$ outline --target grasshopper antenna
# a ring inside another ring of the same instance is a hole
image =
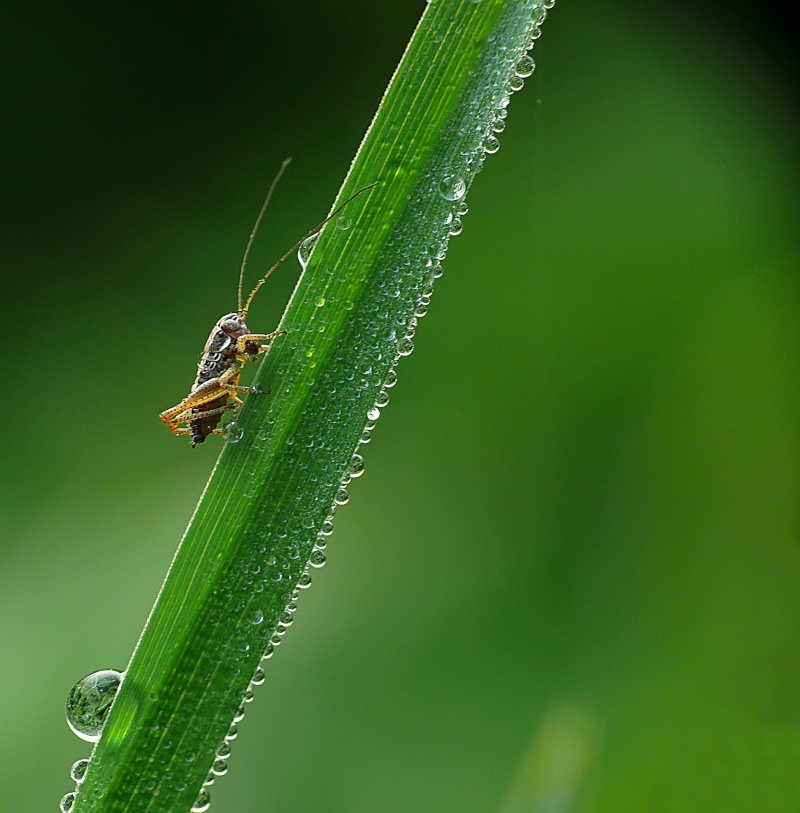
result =
[[[242,312],[242,291],[243,281],[247,260],[262,219],[275,189],[286,168],[292,161],[292,157],[287,157],[282,163],[271,183],[249,238],[244,254],[241,266],[238,284],[238,310]]]
[[[352,201],[364,192],[378,185],[378,181],[363,187],[352,195],[321,222],[298,241],[275,262],[258,282],[249,295],[245,303],[243,309],[240,304],[239,312],[244,316],[247,315],[249,308],[256,293],[272,273],[276,269],[310,237],[319,232],[325,224],[326,224],[338,214]],[[283,167],[277,176],[280,177]],[[239,301],[241,304],[241,296]]]

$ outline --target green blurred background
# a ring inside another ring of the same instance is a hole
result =
[[[229,775],[212,787],[213,811],[351,812],[800,811],[800,563],[798,505],[800,341],[797,61],[789,16],[776,5],[702,0],[691,5],[587,0],[557,4],[534,51],[538,69],[513,101],[502,147],[473,186],[463,235],[453,241],[435,297],[366,456],[367,470],[338,517],[327,568],[318,573],[235,741]],[[235,304],[236,274],[246,239],[268,182],[284,155],[295,156],[252,255],[251,278],[326,213],[423,6],[422,0],[269,3],[55,4],[6,7],[3,26],[2,235],[7,411],[0,455],[0,810],[21,813],[57,809],[72,761],[89,753],[63,722],[63,703],[70,685],[88,670],[125,666],[218,449],[170,437],[156,415],[185,395],[210,324]],[[300,269],[288,264],[273,279],[250,315],[255,329],[274,328]]]

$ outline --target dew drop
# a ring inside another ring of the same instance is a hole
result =
[[[515,73],[517,77],[526,78],[532,74],[535,68],[535,62],[529,55],[524,55],[515,63]]]
[[[452,236],[456,236],[460,234],[463,229],[463,225],[461,219],[458,217],[456,217],[450,227],[449,234]]]
[[[251,681],[252,685],[256,686],[260,686],[265,682],[266,676],[263,668],[261,666],[257,667],[257,668]]]
[[[326,556],[323,551],[318,549],[314,549],[311,553],[309,560],[309,564],[314,567],[317,568],[323,567],[326,561]]]
[[[371,430],[365,429],[362,433],[360,439],[360,443],[365,444],[370,442],[371,438]]]
[[[209,810],[211,800],[210,793],[204,786],[199,792],[197,797],[191,809],[191,813],[205,813],[205,811]]]
[[[504,117],[498,116],[493,123],[492,128],[495,133],[501,133],[505,130],[506,126],[506,122]]]
[[[68,725],[77,736],[88,742],[98,742],[114,698],[123,678],[123,673],[109,669],[90,673],[77,682],[69,692],[66,705],[66,714]]]
[[[500,143],[498,139],[494,135],[490,135],[483,141],[483,148],[485,152],[489,154],[493,154],[497,152],[500,147]]]
[[[324,296],[319,296],[315,299],[315,303],[316,307],[322,307],[324,306],[326,301]]]
[[[351,461],[348,471],[351,477],[355,478],[362,475],[365,467],[363,457],[359,454],[354,454]]]
[[[458,206],[457,214],[461,217],[465,216],[469,212],[469,207],[465,201]]]
[[[232,444],[241,440],[244,434],[244,430],[240,427],[239,428],[233,420],[226,425],[224,432],[225,441]]]
[[[231,753],[231,746],[226,742],[221,743],[216,752],[217,758],[222,759],[226,759],[230,757]]]
[[[217,759],[213,764],[211,771],[216,776],[221,776],[225,774],[228,769],[228,765],[226,761],[222,759]]]
[[[384,388],[390,388],[394,386],[397,382],[397,373],[395,369],[391,368],[388,372],[385,379],[384,384]]]
[[[337,490],[334,501],[337,505],[345,505],[349,500],[349,495],[346,488],[342,487]]]
[[[238,729],[236,725],[232,724],[229,728],[227,733],[225,737],[226,740],[230,741],[234,739],[238,736]]]
[[[261,610],[257,610],[250,616],[250,623],[254,625],[258,625],[262,623],[264,619],[264,615]]]
[[[351,218],[344,215],[342,215],[337,219],[336,224],[337,228],[343,231],[349,230],[352,224]]]
[[[297,587],[301,589],[306,589],[311,586],[312,580],[311,574],[307,572],[303,572],[300,576],[298,580]]]
[[[65,795],[61,800],[59,805],[61,813],[68,813],[73,808],[77,794],[76,792],[70,792]]]
[[[307,238],[300,246],[297,253],[299,263],[304,270],[306,269],[314,248],[319,237],[319,232]]]
[[[399,341],[397,347],[397,351],[400,356],[407,356],[412,353],[414,348],[412,340],[406,337]]]
[[[323,523],[320,534],[324,536],[330,536],[333,531],[333,524],[331,520],[326,519]]]
[[[439,182],[439,190],[440,194],[445,200],[452,201],[457,201],[464,197],[466,190],[466,185],[463,179],[456,175],[447,175]]]
[[[368,421],[374,423],[379,419],[380,415],[380,410],[376,407],[372,407],[367,413]]]
[[[516,74],[509,79],[509,86],[512,91],[516,92],[522,89],[524,85],[524,79]]]
[[[78,784],[83,783],[89,763],[89,759],[79,759],[71,766],[70,775],[72,780]]]

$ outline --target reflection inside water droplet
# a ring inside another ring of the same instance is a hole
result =
[[[77,792],[70,792],[65,795],[61,800],[59,805],[61,813],[68,813],[73,808]]]
[[[210,793],[204,786],[200,791],[191,809],[191,813],[204,813],[210,808]]]
[[[79,784],[84,780],[89,763],[89,759],[79,759],[71,766],[70,775],[72,780]]]
[[[115,670],[100,670],[85,676],[74,685],[67,698],[66,709],[67,722],[75,734],[82,739],[91,742],[98,742],[114,698],[123,678],[123,673]]]
[[[535,68],[534,60],[529,55],[523,55],[517,62],[515,66],[515,72],[518,77],[525,78],[529,77],[533,72]]]
[[[466,184],[464,180],[457,175],[447,175],[439,182],[439,190],[440,194],[445,200],[452,201],[457,201],[464,197],[466,190]]]

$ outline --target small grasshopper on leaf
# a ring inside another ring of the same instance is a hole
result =
[[[192,447],[203,442],[209,434],[220,434],[225,430],[218,426],[225,412],[238,409],[244,404],[238,394],[263,392],[239,383],[242,366],[248,361],[255,362],[260,354],[268,350],[271,341],[286,332],[280,329],[267,334],[252,333],[245,321],[254,296],[274,270],[279,266],[309,238],[315,234],[357,196],[375,186],[377,182],[361,188],[283,255],[278,260],[257,283],[242,305],[242,286],[247,259],[257,231],[275,187],[291,159],[287,158],[282,164],[271,184],[248,241],[240,271],[238,287],[238,311],[222,316],[213,328],[204,346],[195,380],[189,394],[176,405],[160,413],[160,418],[174,435],[190,435]]]

